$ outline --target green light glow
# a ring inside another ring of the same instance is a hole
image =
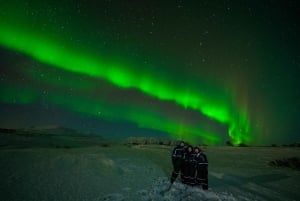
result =
[[[30,56],[39,61],[60,69],[103,79],[121,88],[134,88],[148,95],[164,101],[172,101],[186,109],[192,109],[198,111],[212,119],[228,125],[229,129],[229,134],[235,143],[238,143],[246,140],[250,141],[249,130],[249,124],[246,114],[236,114],[236,108],[231,107],[232,103],[227,104],[226,101],[218,100],[213,100],[208,94],[202,94],[197,87],[190,87],[188,91],[183,87],[165,78],[157,78],[150,72],[147,74],[139,74],[136,66],[127,66],[111,61],[107,61],[98,57],[94,57],[90,54],[86,52],[82,52],[73,48],[60,45],[55,41],[49,40],[37,34],[0,25],[0,44],[10,49],[18,51]],[[168,131],[170,133],[176,133],[179,129],[175,122],[168,122],[168,120],[159,116],[160,121],[164,120],[164,124],[159,123],[153,126],[153,122],[157,122],[156,118],[147,119],[135,112],[132,116],[124,116],[123,118],[137,123],[150,125],[158,130]],[[56,104],[62,104],[80,112],[84,112],[91,113],[92,111],[86,108],[91,107],[91,103],[85,105],[81,102],[77,102],[76,106],[71,103],[63,103],[65,99],[60,99],[57,97],[52,97],[52,102]],[[184,129],[183,132],[193,134],[214,141],[219,139],[213,135],[204,134],[196,129]],[[32,98],[25,98],[19,102],[26,103],[35,100]],[[99,103],[93,103],[92,108],[102,107]],[[106,116],[110,116],[108,110]],[[4,96],[0,98],[3,100]]]
[[[8,86],[3,85],[0,89],[0,98],[1,102],[8,103],[27,104],[29,104],[35,102],[37,99],[38,98],[36,94],[37,94],[35,90],[32,89],[25,86],[24,86],[18,90],[17,91],[11,90],[10,86]]]
[[[47,96],[47,101],[51,104],[67,108],[73,111],[87,114],[110,120],[119,121],[119,120],[131,122],[135,122],[140,128],[149,128],[175,135],[179,139],[181,138],[192,141],[194,136],[197,136],[205,142],[211,144],[220,144],[220,137],[216,134],[205,131],[198,127],[190,125],[180,125],[171,119],[161,115],[152,110],[138,107],[118,105],[100,100],[91,100],[86,98],[69,96],[63,94],[57,93],[52,93]],[[36,98],[34,95],[34,90],[29,88],[24,91],[20,85],[19,87],[7,87],[7,91],[2,91],[0,97],[0,101],[9,103],[13,102],[17,104],[27,104],[34,101]],[[19,91],[23,91],[20,95]]]

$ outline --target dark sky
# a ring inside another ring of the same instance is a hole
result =
[[[86,0],[44,1],[8,1],[0,0],[0,112],[0,127],[19,128],[35,125],[57,125],[74,128],[88,132],[95,132],[107,137],[152,136],[170,137],[209,144],[223,144],[229,139],[236,143],[256,144],[289,143],[300,141],[299,128],[300,94],[298,78],[300,74],[299,23],[300,4],[297,0],[277,1],[214,1],[210,0],[200,1],[90,1]]]

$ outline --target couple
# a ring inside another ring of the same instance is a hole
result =
[[[203,153],[201,149],[197,147],[193,148],[192,146],[185,146],[185,144],[182,140],[179,145],[175,147],[172,153],[173,173],[172,171],[171,182],[172,184],[176,179],[179,174],[181,174],[181,179],[182,183],[183,183],[194,186],[195,185],[202,185],[202,189],[208,190],[208,163],[206,155]]]

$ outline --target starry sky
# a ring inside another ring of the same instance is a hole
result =
[[[296,0],[278,1],[265,0],[261,1],[246,0],[240,1],[227,0],[171,1],[64,0],[60,1],[18,0],[0,1],[0,127],[9,128],[21,128],[39,125],[58,125],[99,134],[106,137],[123,138],[130,136],[145,136],[166,137],[216,145],[222,145],[229,140],[236,144],[241,143],[260,145],[275,143],[290,143],[300,141],[299,129],[300,91],[298,78],[300,74],[299,29],[299,21],[300,5]]]

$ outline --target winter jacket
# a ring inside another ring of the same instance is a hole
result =
[[[194,158],[197,164],[197,166],[202,167],[207,167],[208,165],[208,161],[206,155],[203,153],[199,153],[197,154],[196,154]]]
[[[178,146],[174,148],[172,154],[172,159],[173,161],[175,160],[179,160],[177,159],[182,160],[184,157],[185,151],[185,147],[179,146]]]
[[[192,152],[186,152],[184,156],[183,173],[183,181],[184,183],[193,185],[195,182],[196,165],[196,161],[194,159],[194,153]]]

